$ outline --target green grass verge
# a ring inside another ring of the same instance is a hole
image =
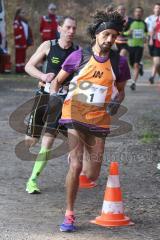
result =
[[[144,130],[144,132],[142,132],[140,136],[139,137],[139,138],[141,142],[146,144],[151,143],[152,143],[156,142],[159,138],[159,134],[149,130]]]

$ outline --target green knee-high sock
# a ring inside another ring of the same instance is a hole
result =
[[[32,172],[31,177],[30,176],[29,180],[37,180],[38,176],[40,175],[47,163],[47,161],[49,158],[50,154],[50,150],[44,147],[41,147],[41,149],[36,159]]]

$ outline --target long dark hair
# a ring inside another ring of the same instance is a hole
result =
[[[23,10],[21,7],[18,7],[15,14],[14,20],[17,19],[23,20],[23,21],[27,23],[28,22],[26,18],[25,17],[21,17],[20,14]]]
[[[14,19],[17,19],[19,16],[22,10],[22,8],[17,8]]]

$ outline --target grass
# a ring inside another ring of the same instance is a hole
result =
[[[159,134],[153,131],[146,129],[148,130],[144,130],[139,137],[140,141],[145,144],[153,143],[154,142],[158,140],[159,138]]]
[[[138,122],[138,130],[139,128],[138,136],[139,140],[143,143],[147,143],[146,144],[150,143],[154,143],[160,140],[160,124],[159,119],[160,117],[159,108],[155,107],[155,109],[152,109],[152,111],[145,113],[141,116]]]

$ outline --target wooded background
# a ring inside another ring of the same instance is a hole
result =
[[[28,57],[30,56],[40,43],[39,22],[40,16],[45,15],[47,11],[48,4],[52,2],[56,4],[57,8],[56,15],[71,15],[77,18],[78,23],[77,36],[78,41],[82,44],[89,40],[86,35],[86,25],[90,20],[90,14],[94,12],[97,9],[104,9],[105,4],[111,4],[111,3],[115,5],[115,8],[119,4],[123,3],[126,7],[128,13],[131,17],[134,7],[138,6],[142,6],[144,9],[144,17],[148,16],[148,15],[152,14],[152,10],[154,5],[157,1],[141,0],[116,0],[112,1],[102,0],[55,0],[51,1],[47,0],[4,0],[5,7],[6,13],[7,37],[8,41],[8,49],[12,56],[14,56],[13,32],[13,21],[14,17],[17,7],[21,7],[25,9],[27,13],[27,17],[32,28],[33,33],[34,37],[34,46],[29,48],[28,53]]]

